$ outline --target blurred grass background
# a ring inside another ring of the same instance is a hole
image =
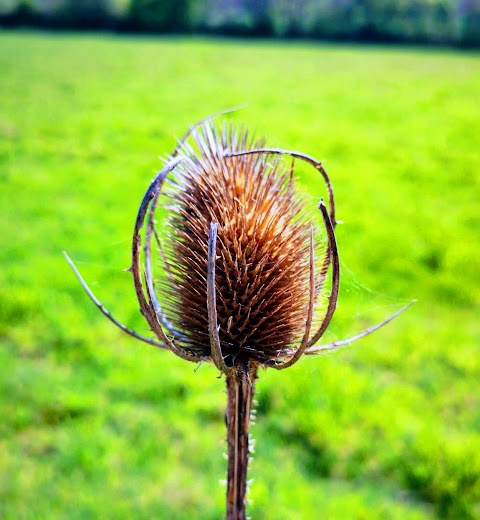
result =
[[[161,164],[157,157],[169,152],[190,123],[226,107],[247,103],[249,108],[230,116],[267,135],[270,145],[302,150],[324,160],[335,185],[339,219],[338,237],[344,275],[338,312],[324,341],[346,337],[381,319],[415,297],[419,303],[383,330],[332,356],[304,359],[286,372],[264,371],[258,383],[258,420],[252,432],[258,444],[251,470],[250,516],[267,519],[472,519],[480,517],[479,295],[478,258],[480,159],[478,152],[480,72],[479,54],[429,49],[276,43],[166,37],[161,38],[14,32],[0,34],[0,342],[0,519],[65,518],[222,519],[225,488],[218,482],[225,477],[223,408],[226,395],[214,369],[204,365],[194,374],[194,366],[121,335],[88,301],[60,253],[66,249],[103,303],[120,319],[140,332],[148,333],[138,311],[130,277],[121,271],[129,265],[130,240],[136,209],[150,179]],[[298,181],[315,200],[323,194],[320,180],[306,168]]]

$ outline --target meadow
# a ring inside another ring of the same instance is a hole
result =
[[[480,192],[479,115],[480,62],[478,54],[447,50],[184,38],[125,37],[91,34],[2,32],[0,42],[0,519],[221,519],[224,511],[224,381],[205,363],[200,368],[127,337],[111,325],[88,300],[61,254],[66,249],[102,302],[127,325],[147,335],[128,273],[131,232],[141,197],[161,161],[192,122],[228,106],[249,105],[228,117],[266,135],[269,145],[301,150],[325,161],[336,191],[342,276],[339,308],[324,341],[346,337],[380,320],[415,298],[417,303],[386,328],[334,354],[304,359],[286,372],[262,371],[257,387],[256,451],[251,467],[250,514],[253,519],[472,519],[480,517],[480,293],[479,270]],[[307,169],[299,171],[298,182],[313,202],[325,193],[318,177]]]

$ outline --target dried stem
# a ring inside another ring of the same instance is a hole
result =
[[[227,502],[227,520],[246,520],[246,512],[247,471],[250,452],[249,445],[249,430],[254,392],[258,365],[251,363],[248,368],[242,368],[236,367],[227,373],[227,441],[228,445]]]
[[[101,312],[113,323],[123,331],[129,335],[135,338],[158,348],[168,349],[167,345],[146,337],[142,336],[125,326],[112,315],[96,297],[88,286],[72,261],[65,251],[63,252],[64,256],[74,273],[83,288],[87,294]]]
[[[214,363],[218,370],[226,374],[228,373],[229,369],[225,362],[222,354],[220,341],[219,337],[217,317],[216,299],[215,276],[216,243],[217,235],[218,223],[210,223],[210,229],[208,251],[207,298],[207,309],[209,324],[209,330],[211,350],[211,356]]]
[[[327,328],[333,316],[337,304],[340,280],[340,271],[338,251],[336,241],[334,230],[334,225],[330,218],[322,199],[319,204],[319,208],[322,214],[328,237],[328,248],[327,250],[330,254],[330,260],[332,264],[332,284],[331,293],[328,299],[328,304],[326,312],[319,328],[307,345],[307,349],[316,344]]]
[[[322,162],[306,154],[297,151],[285,150],[277,148],[255,148],[257,149],[246,150],[227,153],[226,152],[225,157],[236,157],[255,154],[280,155],[287,155],[304,161],[312,165],[315,169],[319,171],[323,178],[327,187],[328,199],[330,210],[329,215],[333,228],[336,228],[335,207],[335,203],[334,199],[333,188],[328,174],[323,166]]]
[[[135,223],[132,245],[132,259],[131,272],[133,277],[135,289],[139,303],[141,312],[158,338],[175,354],[183,359],[190,361],[201,361],[206,356],[199,356],[175,345],[174,341],[167,337],[162,327],[162,311],[153,287],[151,268],[149,261],[149,253],[147,253],[147,270],[144,274],[145,282],[145,287],[148,298],[147,300],[143,286],[142,280],[141,255],[141,239],[140,230],[144,226],[146,214],[151,203],[160,189],[166,177],[184,158],[180,157],[170,161],[164,167],[156,176],[151,183],[142,200]]]
[[[379,323],[366,329],[352,337],[342,340],[338,340],[324,345],[312,346],[306,349],[305,354],[308,355],[313,355],[325,352],[330,352],[339,348],[350,344],[374,332],[387,324],[406,310],[417,301],[412,299],[412,301]]]

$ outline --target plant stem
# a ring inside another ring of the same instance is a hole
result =
[[[252,364],[248,367],[234,367],[227,375],[227,441],[228,445],[227,502],[227,520],[245,520],[246,513],[247,470],[250,451],[249,446],[249,431],[251,412],[257,374],[257,365]]]

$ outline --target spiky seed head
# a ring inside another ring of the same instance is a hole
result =
[[[183,158],[166,192],[170,202],[165,246],[168,276],[162,276],[159,295],[169,320],[182,336],[184,345],[191,351],[210,354],[210,341],[207,311],[207,264],[209,229],[212,222],[219,223],[216,250],[216,286],[219,335],[223,356],[228,364],[252,359],[262,363],[276,359],[299,340],[304,332],[309,298],[310,235],[312,223],[307,219],[302,199],[295,193],[291,173],[282,161],[265,155],[229,156],[233,152],[261,147],[264,141],[251,139],[246,131],[232,128],[219,131],[211,124],[205,124],[192,135],[193,145],[184,145],[180,152]]]

